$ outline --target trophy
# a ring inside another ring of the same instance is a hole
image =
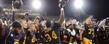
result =
[[[16,0],[12,2],[12,6],[15,8],[20,9],[22,7],[23,3],[23,1],[21,0]]]
[[[64,8],[65,7],[69,0],[59,0],[59,6],[60,8]]]

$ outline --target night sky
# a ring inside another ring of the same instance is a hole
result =
[[[95,18],[100,18],[98,19],[109,17],[109,0],[85,0],[85,7],[83,7],[83,9],[85,13],[84,15],[80,15],[83,16],[94,15]],[[43,11],[45,12],[49,15],[57,15],[58,16],[60,12],[59,8],[60,9],[58,6],[58,0],[43,0],[44,4],[44,8]],[[68,4],[65,8],[65,12],[66,16],[75,16],[75,14],[74,14],[76,10],[74,9],[73,4],[70,3],[73,3],[73,0],[70,0],[70,2]],[[4,5],[4,7],[11,5],[11,1],[13,0],[2,0]],[[23,0],[24,2],[24,6],[27,8],[33,8],[27,5],[29,4],[30,6],[30,2],[33,0]]]

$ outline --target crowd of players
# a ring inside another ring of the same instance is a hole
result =
[[[61,9],[60,17],[59,20],[54,20],[42,19],[42,17],[38,16],[36,16],[34,20],[30,20],[26,17],[25,16],[22,18],[19,19],[21,20],[16,20],[14,19],[13,21],[9,20],[7,21],[7,20],[3,20],[1,17],[0,22],[0,44],[108,44],[109,38],[109,31],[108,33],[109,27],[109,18],[104,19],[100,21],[95,21],[93,18],[93,16],[88,16],[90,17],[86,18],[86,20],[82,22],[80,22],[75,19],[73,19],[65,20],[64,15],[65,17],[64,13],[64,9]],[[10,21],[10,23],[8,22],[9,21]]]

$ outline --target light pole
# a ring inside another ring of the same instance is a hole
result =
[[[76,15],[75,15],[79,20],[83,20],[81,18],[81,16],[83,10],[84,2],[83,1],[85,0],[74,0],[73,6],[74,4],[75,9],[76,13],[75,11]]]
[[[32,0],[31,4],[32,8],[31,6],[32,11],[31,11],[33,16],[39,15],[43,12],[41,11],[42,9],[42,0]]]
[[[33,0],[32,5],[33,8],[37,10],[41,9],[42,5],[41,0]]]
[[[84,5],[83,0],[74,0],[74,7],[77,9],[81,9]]]

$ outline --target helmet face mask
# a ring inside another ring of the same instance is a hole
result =
[[[21,8],[23,4],[22,0],[15,0],[13,3],[14,8],[19,9]]]

